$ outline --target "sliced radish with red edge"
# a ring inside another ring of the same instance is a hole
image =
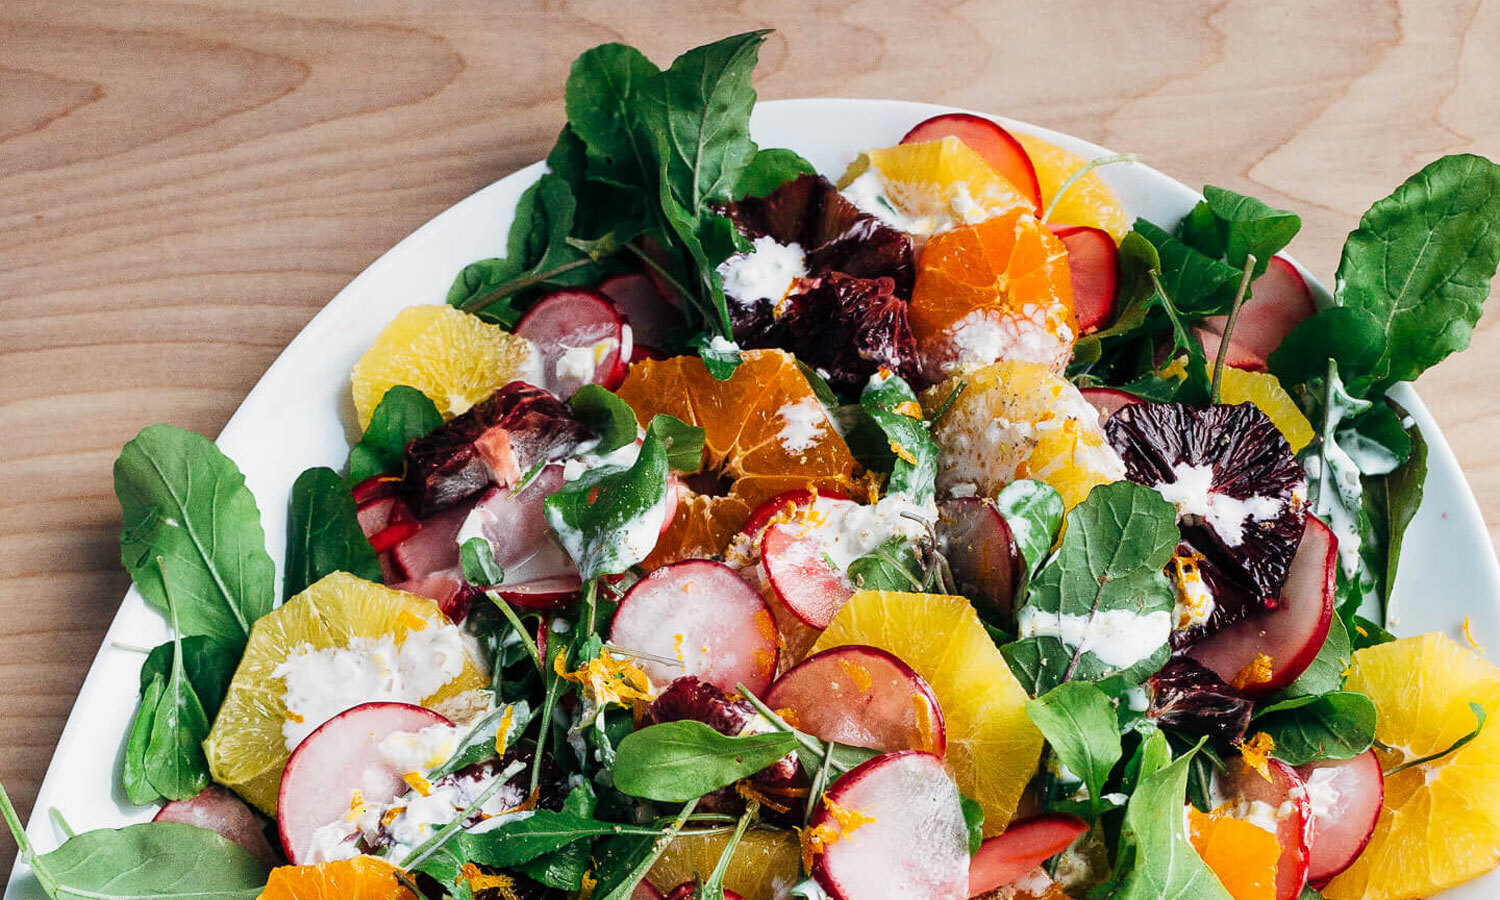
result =
[[[187,824],[213,831],[243,848],[268,867],[277,865],[277,858],[256,815],[246,803],[225,787],[212,783],[196,796],[187,800],[168,802],[158,811],[152,820]]]
[[[811,874],[834,900],[869,900],[873,898],[922,898],[926,900],[963,900],[969,896],[969,839],[958,790],[939,757],[920,751],[902,751],[878,756],[859,765],[837,781],[824,795],[829,802],[818,806],[809,825],[837,831],[840,836],[815,856]],[[838,806],[863,823],[841,825],[829,808]]]
[[[1229,800],[1237,817],[1262,819],[1269,817],[1276,825],[1275,835],[1281,852],[1277,865],[1276,900],[1297,900],[1308,881],[1310,846],[1313,833],[1313,813],[1303,781],[1291,767],[1275,759],[1268,759],[1265,774],[1245,763],[1242,758],[1228,762],[1228,770],[1219,777],[1219,789]]]
[[[1141,398],[1121,390],[1110,388],[1093,387],[1095,388],[1084,388],[1080,392],[1084,398],[1099,411],[1101,424],[1121,408],[1141,402]]]
[[[741,681],[756,694],[763,694],[774,673],[779,654],[776,629],[770,610],[758,592],[732,569],[718,562],[693,558],[656,569],[634,584],[621,600],[610,625],[610,640],[616,647],[683,661],[680,668],[644,658],[635,660],[655,684],[664,685],[687,673],[731,693]]]
[[[1384,786],[1382,768],[1373,748],[1350,759],[1320,761],[1298,767],[1296,771],[1303,780],[1313,819],[1308,878],[1313,886],[1319,888],[1351,865],[1363,851],[1373,835],[1383,806]]]
[[[900,143],[904,144],[940,140],[949,136],[957,137],[972,150],[985,159],[994,170],[1008,181],[1023,195],[1031,200],[1037,215],[1043,212],[1042,194],[1034,166],[1021,143],[1004,128],[991,120],[965,113],[952,113],[932,117],[918,124],[903,137]]]
[[[546,295],[525,313],[514,332],[534,342],[541,358],[544,386],[564,400],[585,384],[598,384],[613,390],[623,381],[631,351],[631,331],[624,317],[607,296],[591,290],[568,288]],[[604,341],[614,343],[594,357],[593,349]],[[573,363],[580,356],[585,357],[581,363]]]
[[[1263,653],[1271,660],[1272,674],[1269,681],[1236,685],[1248,697],[1268,696],[1294,681],[1311,663],[1324,644],[1334,612],[1337,541],[1331,530],[1311,514],[1306,516],[1305,529],[1281,592],[1279,609],[1252,613],[1250,617],[1211,635],[1192,645],[1186,652],[1231,685]]]
[[[1118,274],[1118,249],[1113,237],[1103,230],[1088,226],[1053,226],[1052,230],[1067,248],[1075,314],[1081,335],[1091,334],[1111,324],[1115,316]]]
[[[673,346],[686,328],[686,321],[680,310],[665,299],[652,280],[642,273],[627,273],[611,276],[599,284],[598,290],[612,300],[632,329],[632,339],[637,348],[659,348]]]
[[[1077,817],[1060,813],[1046,813],[1013,822],[1000,834],[984,840],[970,862],[969,897],[978,897],[1014,882],[1035,869],[1047,860],[1071,846],[1076,839],[1088,830],[1088,824]]]
[[[689,881],[678,885],[666,896],[665,900],[692,900],[699,882]],[[732,891],[725,889],[723,893],[725,900],[744,900],[741,896]]]
[[[991,609],[1008,622],[1013,612],[1014,593],[1024,565],[1018,546],[1005,519],[991,500],[977,497],[943,499],[938,504],[938,520],[935,529],[940,549],[950,566],[955,579],[968,596]]]
[[[360,790],[363,802],[385,804],[406,793],[409,788],[402,776],[379,751],[381,740],[394,732],[417,732],[434,725],[450,725],[449,719],[418,705],[392,702],[370,702],[348,709],[318,727],[294,749],[283,772],[277,801],[277,821],[284,850],[293,864],[307,863],[315,832],[324,825],[344,820],[349,811],[354,792]]]
[[[519,491],[495,487],[489,488],[475,505],[465,522],[467,533],[476,532],[488,542],[496,564],[503,571],[503,579],[497,587],[500,594],[518,607],[529,610],[558,610],[581,591],[582,582],[574,563],[552,538],[545,514],[545,499],[564,485],[562,465],[547,465]]]
[[[761,541],[761,561],[777,598],[802,622],[816,629],[824,629],[854,593],[854,588],[848,577],[828,560],[816,538],[787,525],[774,525],[764,531]]]
[[[1315,314],[1317,310],[1312,293],[1303,277],[1289,261],[1280,256],[1272,256],[1265,272],[1253,282],[1250,296],[1242,306],[1231,339],[1226,364],[1255,371],[1264,371],[1268,357],[1296,325]],[[1206,357],[1211,361],[1216,358],[1228,316],[1205,317],[1203,325],[1195,330],[1203,344]]]
[[[844,645],[810,656],[778,678],[764,699],[772,709],[791,709],[799,729],[820,738],[886,752],[913,749],[944,755],[946,748],[945,728],[939,704],[929,685],[902,660],[882,649],[861,645]]]

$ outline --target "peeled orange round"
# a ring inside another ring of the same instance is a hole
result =
[[[1056,205],[1049,219],[1049,224],[1093,226],[1107,231],[1118,243],[1130,229],[1130,222],[1118,197],[1096,169],[1087,173],[1072,185]],[[1058,191],[1067,180],[1087,163],[1085,159],[1038,137],[1018,131],[1015,136],[1026,151],[1034,166],[1043,195],[1044,209],[1051,204]]]
[[[1219,401],[1226,404],[1250,402],[1266,414],[1286,439],[1294,453],[1298,452],[1310,442],[1315,434],[1312,426],[1296,403],[1274,375],[1244,370],[1228,366],[1223,370]]]
[[[1277,867],[1280,854],[1279,844],[1275,835],[1248,821],[1220,812],[1205,814],[1190,806],[1187,810],[1191,843],[1234,900],[1276,900]]]
[[[360,856],[349,859],[327,862],[313,866],[283,866],[273,869],[258,900],[414,900],[415,895],[397,881],[395,867],[389,863],[369,856]]]

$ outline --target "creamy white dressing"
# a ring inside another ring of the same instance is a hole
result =
[[[619,350],[622,357],[628,357],[630,350],[630,330],[628,325],[621,330],[626,341],[622,342],[612,337],[601,340],[590,345],[574,347],[564,345],[564,351],[554,363],[554,384],[583,384],[592,383],[597,368],[610,353]]]
[[[467,657],[460,628],[450,623],[409,631],[399,646],[390,634],[374,637],[355,636],[346,646],[317,649],[305,643],[293,649],[290,655],[272,671],[272,677],[284,679],[284,701],[289,715],[282,728],[286,749],[292,750],[317,727],[339,713],[366,702],[383,701],[418,703],[434,694],[459,674]]]
[[[723,280],[725,295],[744,306],[750,306],[762,300],[779,302],[790,292],[798,280],[807,276],[806,254],[799,243],[782,245],[769,236],[754,239],[751,251],[734,254],[718,266],[717,270]]]
[[[873,168],[869,168],[842,189],[842,195],[860,210],[874,217],[890,227],[903,232],[914,233],[917,225],[896,208],[886,195],[884,182]]]
[[[928,533],[922,522],[936,522],[937,512],[935,503],[918,504],[901,495],[888,495],[872,505],[864,505],[845,500],[832,500],[821,496],[813,505],[813,522],[804,533],[814,538],[822,552],[839,570],[845,572],[853,561],[869,553],[892,537],[900,537],[908,541],[915,541]]]
[[[1018,616],[1018,635],[1022,638],[1042,636],[1055,637],[1068,647],[1086,653],[1092,653],[1103,664],[1118,668],[1126,668],[1149,657],[1167,642],[1172,626],[1172,613],[1160,610],[1144,615],[1128,610],[1102,610],[1090,616],[1041,611],[1032,605],[1026,605]]]
[[[1318,819],[1327,818],[1335,809],[1340,807],[1343,799],[1338,785],[1340,770],[1335,767],[1314,768],[1305,780],[1305,791],[1313,816]]]
[[[1038,304],[1028,303],[1020,310],[975,309],[954,323],[946,334],[947,351],[938,362],[936,375],[944,377],[1004,360],[1028,361],[1044,365],[1055,373],[1060,373],[1071,357],[1072,341],[1071,329],[1058,317],[1049,315]]]
[[[1229,547],[1238,546],[1244,541],[1244,529],[1247,521],[1262,522],[1275,518],[1284,510],[1285,502],[1282,498],[1254,496],[1242,499],[1212,490],[1213,471],[1210,465],[1190,465],[1184,462],[1173,466],[1174,481],[1158,483],[1152,487],[1165,499],[1176,507],[1179,518],[1190,515],[1201,517]]]
[[[776,412],[784,424],[777,434],[777,439],[783,449],[792,454],[803,454],[814,446],[826,433],[831,424],[826,412],[815,397],[807,396],[782,406]]]
[[[708,343],[708,349],[716,353],[725,354],[741,352],[741,349],[737,343],[722,336],[715,334]]]
[[[631,468],[639,458],[642,442],[638,440],[624,445],[604,454],[590,452],[578,453],[563,462],[563,477],[565,482],[576,481],[588,472],[598,468],[607,467]]]

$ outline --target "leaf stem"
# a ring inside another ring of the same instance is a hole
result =
[[[691,295],[691,292],[674,277],[664,267],[648,254],[633,241],[623,244],[626,249],[634,254],[685,298]]]
[[[416,847],[405,857],[400,865],[401,869],[413,869],[429,858],[465,826],[468,819],[487,802],[519,772],[524,766],[518,759],[496,775],[492,783],[467,807],[456,817],[426,841]]]
[[[777,729],[793,735],[804,748],[821,756],[832,754],[832,746],[792,727],[773,710],[757,697],[742,683],[736,683],[736,691]],[[845,766],[833,759],[830,764],[842,774],[847,773],[851,767]]]
[[[587,581],[584,586],[582,600],[584,611],[584,627],[582,634],[589,637],[596,633],[596,616],[598,585],[598,575]]]
[[[1476,718],[1476,727],[1470,732],[1457,740],[1447,748],[1432,754],[1405,762],[1383,773],[1383,777],[1387,778],[1399,772],[1422,765],[1434,762],[1457,751],[1475,739],[1480,733],[1488,716],[1482,706],[1471,701],[1469,705]]]
[[[1091,160],[1070,175],[1062,184],[1049,202],[1040,219],[1041,223],[1046,224],[1061,199],[1080,179],[1093,170],[1102,166],[1119,163],[1137,161],[1136,155],[1127,153],[1101,157]]]
[[[600,900],[627,900],[646,874],[666,850],[668,846],[681,830],[699,801],[698,797],[686,803],[673,822],[657,839],[650,852],[630,870],[625,879]]]
[[[544,668],[541,674],[547,685],[540,721],[540,728],[537,739],[529,785],[528,796],[535,796],[538,790],[541,764],[548,739],[558,697],[558,686],[563,681],[560,677]],[[558,655],[565,657],[567,650],[559,648]]]
[[[485,292],[471,297],[459,306],[460,310],[470,313],[477,313],[494,302],[531,286],[545,282],[560,275],[594,263],[592,258],[584,257],[541,272],[535,272],[512,279]]]
[[[66,839],[70,839],[76,836],[75,831],[67,821],[60,810],[52,806],[49,810],[49,815],[55,825],[64,835]]]
[[[1215,404],[1219,403],[1221,394],[1221,379],[1227,358],[1232,334],[1245,299],[1248,295],[1248,291],[1257,259],[1253,253],[1247,253],[1242,276],[1231,304],[1215,362],[1213,373],[1211,401]]]
[[[739,820],[733,833],[726,843],[709,878],[702,885],[695,895],[703,900],[722,900],[724,896],[723,881],[734,854],[752,819],[758,816],[760,803],[751,799]]]
[[[500,611],[518,634],[539,672],[545,674],[545,667],[537,644],[525,627],[515,610],[502,598],[493,591],[488,590],[484,593]],[[501,661],[497,658],[496,662],[497,668]]]

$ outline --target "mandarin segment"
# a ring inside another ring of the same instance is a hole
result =
[[[1118,243],[1130,229],[1130,222],[1118,197],[1101,176],[1096,168],[1077,180],[1054,208],[1049,219],[1050,224],[1092,226],[1109,233]],[[1043,195],[1044,208],[1051,204],[1063,184],[1089,161],[1034,135],[1018,132],[1014,135],[1026,151],[1034,166]]]
[[[794,832],[758,826],[747,831],[734,852],[725,875],[724,888],[737,893],[746,900],[778,900],[790,896],[789,889],[800,880],[801,848]],[[717,830],[707,833],[683,832],[676,837],[648,873],[647,879],[664,893],[684,882],[706,878],[714,869],[730,837],[729,830]]]
[[[1276,900],[1276,880],[1280,849],[1276,836],[1254,824],[1219,811],[1207,815],[1190,806],[1187,810],[1190,842],[1234,900]]]
[[[462,413],[500,387],[514,380],[539,381],[538,356],[531,341],[447,305],[425,305],[405,308],[388,324],[353,368],[351,375],[353,397],[361,429],[367,428],[376,406],[393,385],[406,385],[421,390],[447,419]]]
[[[721,554],[757,504],[788,490],[810,488],[851,493],[855,462],[791,355],[777,349],[744,352],[741,363],[727,381],[715,380],[697,355],[634,363],[618,392],[643,423],[656,414],[668,414],[705,430],[704,473],[729,483],[724,495],[682,492],[676,517],[644,564],[648,570],[681,558]]]
[[[415,900],[415,895],[398,881],[395,866],[370,856],[358,856],[350,859],[326,862],[313,866],[281,866],[272,870],[258,900]]]
[[[1468,704],[1473,701],[1485,709],[1489,717],[1477,738],[1456,752],[1386,777],[1384,804],[1370,843],[1349,869],[1332,879],[1323,892],[1331,900],[1399,900],[1430,895],[1492,870],[1500,859],[1500,725],[1500,669],[1443,634],[1431,633],[1356,651],[1345,689],[1367,694],[1375,703],[1378,712],[1376,739],[1394,752],[1376,749],[1383,769],[1388,770],[1407,761],[1440,752],[1474,729],[1476,719]]]
[[[1223,372],[1220,387],[1220,402],[1227,404],[1252,403],[1267,416],[1287,440],[1293,453],[1297,453],[1311,441],[1315,434],[1312,426],[1296,403],[1273,374],[1254,372],[1226,366]]]
[[[844,605],[811,649],[812,653],[849,644],[870,645],[892,653],[921,675],[934,692],[944,719],[947,740],[946,765],[962,791],[985,808],[985,836],[1001,833],[1009,822],[1036,768],[1043,739],[1024,711],[1028,697],[966,599],[956,596],[860,590]]]

